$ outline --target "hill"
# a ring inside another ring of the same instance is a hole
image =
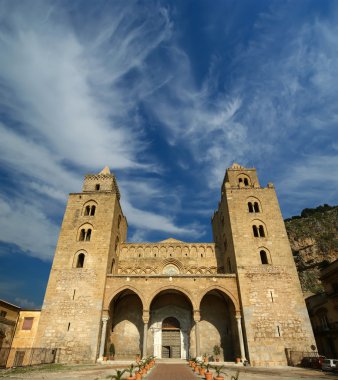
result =
[[[285,220],[285,224],[301,283],[304,292],[309,291],[317,294],[323,290],[319,278],[319,271],[329,263],[338,258],[338,206],[330,206],[326,204],[315,208],[308,208],[303,210],[300,216],[295,216]]]

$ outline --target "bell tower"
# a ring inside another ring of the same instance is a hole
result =
[[[265,188],[260,186],[255,168],[246,168],[234,163],[231,168],[227,169],[221,190],[221,200],[212,220],[214,241],[223,252],[224,265],[226,272],[236,273],[242,311],[243,328],[245,335],[246,350],[251,364],[257,366],[287,365],[287,350],[311,351],[311,347],[315,342],[292,254],[276,194],[273,184],[269,183]]]
[[[89,361],[97,360],[99,337],[101,327],[102,307],[107,273],[115,273],[117,264],[119,243],[125,242],[127,233],[127,222],[120,205],[120,195],[115,177],[106,166],[99,174],[86,174],[81,193],[71,193],[68,200],[55,253],[41,314],[35,345],[36,347],[61,348],[59,359],[60,362]]]

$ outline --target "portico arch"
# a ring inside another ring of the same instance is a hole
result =
[[[200,336],[200,352],[207,353],[207,355],[215,358],[214,350],[214,346],[220,346],[220,361],[234,361],[236,357],[241,357],[241,353],[239,339],[236,317],[238,313],[239,306],[237,301],[229,291],[219,286],[212,286],[205,290],[201,295],[199,303],[200,316],[199,329],[204,332]]]
[[[103,309],[105,310],[109,310],[109,308],[113,299],[120,293],[126,290],[129,290],[137,295],[141,301],[143,309],[145,304],[146,306],[146,302],[142,294],[140,293],[138,289],[130,285],[124,285],[114,291],[113,293],[109,294],[109,296],[104,303],[104,305]]]
[[[200,307],[200,305],[203,298],[207,293],[213,290],[217,290],[224,294],[225,296],[229,297],[233,304],[236,313],[240,312],[240,307],[239,303],[238,298],[233,295],[228,289],[219,285],[213,285],[203,290],[205,291],[203,291],[200,295],[198,300],[197,301],[198,310]]]
[[[159,358],[166,357],[187,359],[189,355],[190,341],[190,334],[193,323],[193,305],[189,293],[177,287],[174,286],[170,287],[164,287],[160,289],[153,294],[149,305],[150,317],[148,335],[148,339],[149,345],[148,350],[148,354],[152,354]],[[168,328],[169,320],[174,325],[172,321],[176,321],[176,327]]]
[[[111,346],[118,359],[131,359],[142,352],[143,340],[143,302],[138,292],[131,287],[126,286],[121,289],[121,288],[112,295],[108,310],[110,318],[107,327],[107,337],[106,352],[109,353]]]
[[[176,291],[185,295],[185,296],[189,301],[190,302],[193,309],[196,309],[198,304],[197,304],[195,299],[190,292],[183,288],[175,285],[168,285],[160,288],[153,292],[145,304],[145,309],[150,310],[150,306],[153,301],[157,295],[165,291],[169,290]]]

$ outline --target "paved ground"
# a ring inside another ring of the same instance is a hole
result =
[[[197,380],[198,378],[193,373],[189,366],[185,364],[158,364],[151,372],[147,378],[147,380]]]
[[[14,380],[24,379],[39,380],[103,380],[111,377],[116,371],[116,366],[106,366],[98,365],[58,367],[55,366],[35,368],[34,371],[30,370],[24,373],[19,373],[16,371],[0,370],[0,378],[4,378]],[[225,376],[225,380],[231,380],[231,376],[235,375],[239,370],[239,380],[302,380],[306,379],[325,380],[338,380],[338,374],[327,373],[317,370],[311,370],[299,368],[286,367],[276,368],[259,368],[228,366],[224,369],[228,376]],[[203,378],[194,374],[188,365],[181,362],[167,363],[159,362],[143,380],[202,380]],[[126,365],[122,367],[126,368]]]

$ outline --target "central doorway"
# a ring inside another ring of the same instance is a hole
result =
[[[180,323],[176,318],[172,317],[168,317],[163,320],[162,325],[162,358],[181,358],[181,338]]]

